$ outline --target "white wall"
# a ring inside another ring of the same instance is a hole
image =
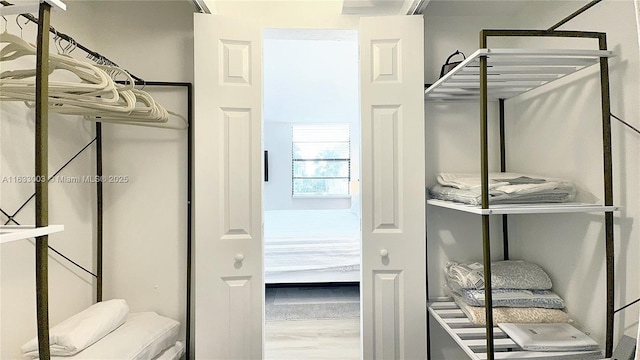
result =
[[[104,299],[125,298],[133,311],[154,311],[182,322],[184,331],[186,282],[186,132],[180,132],[107,124],[103,125],[104,175],[127,175],[130,181],[125,184],[104,184],[104,232],[105,250]],[[192,5],[187,1],[99,2],[70,1],[66,13],[53,12],[51,22],[53,26],[146,80],[163,81],[193,81]],[[35,291],[33,246],[28,241],[1,245],[2,282],[0,359],[21,359],[19,347],[35,334]],[[50,189],[50,223],[64,223],[65,232],[50,236],[50,243],[85,266],[94,268],[95,184],[51,184]],[[33,119],[33,112],[20,103],[1,102],[2,176],[33,174]],[[54,257],[50,255],[50,320],[52,325],[92,304],[94,291],[91,278]],[[50,172],[54,171],[94,136],[93,124],[74,117],[51,115],[50,136]],[[167,88],[159,89],[148,86],[144,89],[166,108],[186,116],[186,90]],[[2,183],[0,207],[11,210],[32,191],[32,186]],[[70,176],[95,174],[95,152],[92,147],[77,159],[62,174]],[[34,208],[32,204],[23,210],[19,221],[32,224]],[[34,25],[26,25],[25,38],[35,43]],[[9,18],[9,32],[20,32],[13,19]],[[72,55],[84,60],[84,54],[77,49]]]
[[[329,124],[343,123],[350,124],[352,141],[351,168],[351,177],[356,181],[359,177],[359,131],[360,127],[359,108],[359,77],[357,32],[341,30],[293,30],[265,29],[263,47],[264,109],[263,135],[264,149],[269,151],[269,181],[264,183],[264,210],[309,209],[335,209],[351,207],[351,199],[345,196],[328,198],[317,197],[309,198],[292,198],[291,127],[294,123]]]
[[[112,125],[104,125],[105,173],[129,175],[131,181],[125,186],[105,187],[105,258],[107,262],[105,273],[105,292],[107,296],[125,298],[133,311],[154,311],[181,321],[184,332],[186,301],[186,244],[187,132]],[[186,1],[146,1],[142,2],[98,2],[87,5],[100,15],[91,26],[107,30],[97,33],[96,42],[100,51],[138,76],[150,81],[193,81],[193,7]],[[147,86],[143,89],[150,92],[158,102],[170,110],[186,116],[187,112],[186,88],[160,88]]]
[[[593,70],[588,70],[582,75],[573,76],[552,92],[550,87],[507,101],[507,170],[568,178],[574,181],[584,190],[594,194],[602,201],[602,150],[598,80]],[[603,214],[568,214],[564,215],[511,216],[509,221],[511,259],[520,258],[538,263],[550,273],[556,291],[565,298],[569,314],[600,343],[604,345],[605,293]],[[638,136],[612,119],[612,136],[614,163],[614,202],[625,207],[616,217],[616,308],[640,296],[639,272],[640,236],[634,224],[640,216],[638,185],[640,181]],[[610,47],[618,56],[610,61],[612,112],[638,127],[639,70],[638,33],[633,2],[629,0],[603,2],[561,28],[567,30],[590,30],[607,32]],[[426,82],[434,82],[447,55],[456,50],[472,52],[477,48],[478,31],[482,28],[523,28],[546,29],[581,6],[583,2],[531,1],[523,11],[508,17],[498,18],[470,16],[426,16]],[[427,181],[432,184],[437,171],[479,171],[478,104],[456,104],[450,105],[427,105]],[[446,260],[480,260],[480,219],[446,210],[428,207],[430,296],[443,295],[442,266]],[[634,336],[639,312],[636,306],[615,317],[616,339],[623,333]],[[499,169],[495,106],[490,131],[490,163],[492,169]],[[521,46],[554,47],[574,47],[577,42],[523,41]],[[500,258],[499,230],[494,228],[494,258]],[[500,41],[491,39],[490,47],[509,45],[511,41]],[[586,43],[593,48],[598,44]]]

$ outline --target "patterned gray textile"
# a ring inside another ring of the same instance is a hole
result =
[[[521,260],[496,261],[491,264],[491,279],[492,289],[517,289],[540,290],[550,290],[552,286],[551,280],[544,270],[537,265]],[[448,284],[455,291],[462,289],[484,289],[484,280],[483,265],[477,262],[459,263],[452,261],[445,264],[445,274]]]
[[[533,290],[511,289],[492,289],[492,307],[531,307],[555,309],[560,309],[564,308],[564,302],[562,298],[550,290]],[[455,292],[460,295],[463,301],[472,306],[485,306],[485,297],[484,290],[468,289],[461,289]]]
[[[576,194],[575,184],[564,180],[548,178],[536,177],[515,173],[489,173],[489,204],[541,203],[556,203],[573,201]],[[427,189],[431,198],[450,201],[455,201],[475,205],[481,205],[481,184],[479,175],[442,173],[437,176],[438,184]]]
[[[493,309],[493,318],[494,324],[503,323],[553,323],[572,322],[567,313],[559,309],[531,308],[498,307]],[[453,294],[454,301],[473,324],[482,326],[486,324],[486,312],[484,307],[476,306],[472,306],[466,303],[458,296]]]

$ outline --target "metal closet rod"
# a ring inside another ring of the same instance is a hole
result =
[[[57,30],[52,26],[49,26],[49,32],[64,40],[74,44],[78,48],[79,48],[95,59],[99,59],[108,63],[113,66],[122,68],[114,62],[102,55],[96,52],[91,50],[79,43],[74,39],[72,37]],[[38,19],[31,14],[26,13],[18,15],[23,17],[36,24],[38,24]],[[132,74],[125,69],[123,70],[127,71],[136,81],[144,82],[144,80]],[[4,0],[1,0],[0,3],[4,6],[8,6],[15,5]]]
[[[573,13],[563,19],[548,29],[548,31],[555,31],[559,27],[565,24],[579,15],[583,13],[594,6],[603,0],[592,0],[587,4]],[[619,121],[640,135],[640,130],[639,130],[614,114],[610,116]]]
[[[548,29],[548,31],[553,31],[571,20],[581,14],[595,5],[602,1],[603,0],[593,0],[581,8],[577,10],[573,13],[563,19]]]

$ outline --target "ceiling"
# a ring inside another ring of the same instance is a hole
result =
[[[344,0],[342,13],[347,14],[370,15],[403,15],[416,13],[431,16],[489,16],[496,15],[507,16],[514,15],[522,11],[524,7],[530,4],[532,0],[418,0]]]
[[[343,0],[343,5],[342,14],[367,15],[405,15],[417,7],[422,3],[428,2],[430,0]]]
[[[551,0],[343,0],[342,14],[349,15],[393,15],[424,14],[428,16],[489,16],[496,15],[507,16],[514,15],[520,12],[533,1],[553,1]],[[194,3],[198,7],[208,13],[215,12],[215,4],[216,0],[188,0]]]
[[[430,0],[426,6],[422,13],[428,16],[496,16],[494,15],[507,16],[514,15],[522,11],[526,6],[530,5],[532,0],[442,0]]]

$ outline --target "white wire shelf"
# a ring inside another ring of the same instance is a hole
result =
[[[428,205],[446,208],[481,215],[521,214],[567,213],[583,213],[619,211],[621,207],[616,205],[610,206],[582,203],[550,203],[528,204],[512,204],[490,205],[488,209],[483,209],[479,206],[471,205],[457,202],[434,199],[427,200]]]
[[[603,50],[533,49],[479,49],[435,83],[425,90],[425,99],[429,101],[474,100],[479,99],[480,91],[480,57],[487,57],[488,74],[487,85],[489,100],[507,99],[528,91],[598,63],[602,57],[614,57],[614,52]]]
[[[64,229],[64,225],[51,225],[43,227],[37,227],[29,225],[25,226],[0,226],[0,243],[3,243],[20,240],[46,235],[63,231]]]
[[[472,360],[483,360],[488,359],[486,343],[486,328],[483,326],[473,325],[454,301],[450,301],[433,302],[429,307],[429,312],[432,316]],[[494,340],[494,359],[538,359],[579,360],[602,359],[602,355],[600,351],[583,351],[549,352],[527,351],[523,350],[501,330],[497,326],[493,328]]]

